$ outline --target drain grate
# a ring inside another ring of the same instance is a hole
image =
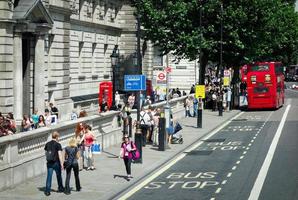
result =
[[[206,139],[208,140],[204,140],[202,141],[210,143],[215,142],[213,143],[218,142],[223,142],[227,139]]]
[[[239,122],[244,121],[248,121],[248,119],[243,118],[241,119],[234,119],[231,121],[238,121]]]
[[[190,156],[206,156],[210,155],[213,151],[204,151],[194,150],[190,152],[187,152],[187,155]]]

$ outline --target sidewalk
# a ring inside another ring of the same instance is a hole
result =
[[[169,160],[201,137],[217,127],[240,112],[237,109],[230,112],[224,112],[223,117],[219,117],[217,112],[212,112],[209,110],[204,110],[203,115],[203,128],[196,128],[196,118],[183,118],[177,121],[184,127],[181,131],[184,140],[184,144],[171,144],[170,148],[163,152],[157,150],[158,148],[148,144],[143,150],[143,164],[132,164],[132,174],[134,177],[130,182],[120,176],[126,176],[123,160],[118,158],[120,150],[120,144],[107,149],[101,154],[95,156],[95,162],[96,170],[92,171],[81,171],[80,176],[82,192],[75,192],[74,176],[72,172],[71,187],[73,187],[73,192],[69,195],[52,191],[50,196],[46,197],[43,192],[45,186],[46,176],[45,174],[39,177],[30,180],[16,187],[16,188],[0,192],[0,200],[14,200],[29,200],[33,199],[37,200],[44,199],[56,199],[63,200],[69,199],[76,200],[89,199],[87,200],[109,199],[116,195],[123,190],[150,173]],[[57,182],[54,174],[53,176],[52,187],[53,190],[57,190]],[[63,173],[63,181],[65,181],[65,170]]]

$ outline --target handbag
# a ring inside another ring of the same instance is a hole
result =
[[[131,152],[132,156],[132,160],[134,160],[134,161],[139,159],[140,157],[140,153],[133,142],[130,143],[137,149]]]
[[[174,133],[176,133],[183,129],[181,125],[177,122],[175,126]]]
[[[138,160],[140,157],[140,153],[136,148],[136,150],[131,152],[132,154],[132,160]]]
[[[94,144],[92,144],[91,148],[91,152],[94,154],[100,154],[101,152],[100,148],[100,144],[96,143]]]

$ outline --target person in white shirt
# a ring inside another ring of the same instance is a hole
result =
[[[145,108],[143,106],[140,113],[140,125],[142,132],[143,141],[142,143],[145,148],[146,144],[146,139],[147,135],[149,132],[149,131],[151,124],[151,118],[148,113],[147,110],[143,109]]]
[[[48,109],[45,109],[45,122],[46,126],[50,126],[52,122],[52,118]]]
[[[117,90],[115,93],[115,105],[117,109],[118,107],[118,106],[120,103],[121,97],[120,99],[120,95]]]

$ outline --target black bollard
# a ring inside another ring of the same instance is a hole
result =
[[[131,139],[132,135],[132,117],[130,116],[128,116],[128,120],[129,132],[129,136]]]
[[[134,163],[139,163],[141,164],[143,160],[142,159],[142,139],[143,141],[142,135],[142,131],[139,124],[137,124],[135,135],[135,144],[137,148],[138,149],[140,154],[140,158],[139,159],[134,161]]]
[[[197,128],[202,128],[202,109],[198,109],[197,113],[198,111],[197,122]]]
[[[159,118],[159,130],[158,130],[159,132],[158,137],[159,143],[158,150],[161,151],[165,151],[166,143],[166,130],[165,126],[166,120],[164,117],[160,117],[162,118]]]
[[[219,116],[223,116],[223,102],[222,101],[218,101],[218,106]]]
[[[203,106],[203,102],[201,98],[199,98],[198,106],[197,115],[197,128],[202,128],[202,116]]]

